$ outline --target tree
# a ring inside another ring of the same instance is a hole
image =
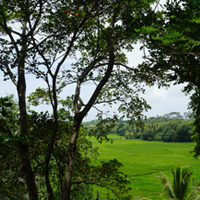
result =
[[[192,137],[191,133],[192,129],[192,125],[193,124],[189,123],[182,121],[183,122],[179,124],[176,129],[178,142],[186,142],[190,141],[188,142],[192,141],[192,140],[191,136]]]
[[[38,200],[38,193],[35,180],[35,176],[32,168],[29,153],[29,146],[26,139],[29,135],[29,131],[27,119],[26,96],[26,79],[25,74],[28,62],[28,61],[34,55],[30,53],[32,53],[31,36],[35,35],[35,33],[38,29],[45,2],[40,0],[32,1],[23,1],[1,1],[0,12],[0,18],[1,36],[0,40],[1,48],[0,46],[1,61],[0,68],[4,73],[5,79],[9,78],[13,83],[16,87],[18,96],[18,100],[20,121],[20,134],[21,140],[17,141],[18,150],[21,160],[23,176],[24,176],[28,190],[30,200]],[[13,26],[14,23],[17,26]]]
[[[175,118],[178,119],[183,119],[183,118],[179,112],[172,112],[167,114],[166,114],[162,117],[169,119]]]
[[[129,129],[128,123],[124,121],[125,122],[121,121],[120,121],[117,127],[116,133],[121,136],[124,136],[126,131],[130,130]]]
[[[171,114],[166,114],[160,117],[150,118],[145,121],[143,130],[140,131],[140,138],[144,140],[155,140],[167,142],[190,142],[192,141],[191,137],[192,125],[192,121],[190,120],[185,120],[176,117],[174,118],[171,117]]]
[[[19,156],[15,147],[19,139],[17,136],[19,132],[19,124],[17,120],[16,120],[18,113],[17,105],[13,100],[13,96],[8,96],[10,97],[1,97],[0,100],[0,147],[1,145],[0,152],[0,159],[1,157],[0,166],[1,173],[0,178],[0,198],[2,199],[6,199],[6,197],[14,198],[14,196],[17,196],[23,199],[24,192],[23,181],[19,179],[21,172],[19,169],[20,164],[20,160]]]
[[[47,84],[47,88],[44,89],[50,99],[53,110],[53,114],[54,126],[46,149],[44,170],[47,190],[49,200],[54,200],[53,190],[51,184],[49,171],[50,162],[57,139],[58,133],[58,95],[62,89],[70,84],[74,84],[76,89],[72,97],[73,106],[72,111],[72,127],[69,136],[67,143],[68,148],[65,156],[66,162],[66,169],[64,174],[63,195],[62,200],[70,200],[71,196],[73,177],[75,166],[75,161],[77,150],[77,145],[81,124],[84,118],[88,113],[92,107],[98,104],[122,102],[119,108],[122,116],[135,119],[141,119],[142,111],[149,107],[143,99],[139,98],[139,93],[144,91],[143,87],[139,86],[140,81],[134,67],[127,66],[127,61],[124,51],[133,49],[135,44],[140,37],[136,30],[145,24],[147,20],[147,14],[152,10],[150,5],[155,0],[125,1],[109,1],[105,0],[99,1],[86,1],[80,0],[70,1],[56,0],[51,2],[44,0],[21,0],[17,1],[1,1],[0,25],[3,36],[1,38],[1,47],[0,51],[1,57],[0,67],[4,74],[6,79],[10,79],[16,86],[18,93],[18,98],[20,117],[20,137],[25,139],[18,142],[21,161],[24,175],[28,189],[30,200],[38,200],[38,193],[33,169],[31,161],[31,147],[26,138],[30,138],[30,129],[27,118],[26,99],[26,72],[35,74],[37,78],[42,78]],[[82,98],[82,89],[86,83],[93,84],[93,90],[85,101]],[[76,57],[71,64],[69,62],[72,56]],[[149,85],[153,82],[148,80]],[[98,116],[104,120],[102,115]]]
[[[97,149],[93,147],[92,141],[86,138],[87,134],[87,130],[81,126],[78,140],[77,141],[77,148],[72,186],[71,198],[76,199],[87,198],[88,200],[93,198],[92,184],[93,185],[106,188],[109,191],[118,199],[129,198],[127,193],[129,190],[127,177],[123,173],[119,171],[121,164],[116,160],[103,161],[99,163],[97,159],[96,160],[98,154]],[[19,199],[27,198],[27,189],[24,184],[24,180],[21,175],[20,162],[20,158],[17,152],[16,143],[20,140],[18,128],[17,108],[16,104],[11,97],[0,98],[0,109],[3,116],[0,120],[1,127],[0,134],[0,158],[1,156],[0,165],[1,172],[0,179],[0,191],[2,199],[12,198]],[[30,158],[34,173],[37,178],[37,185],[39,188],[38,195],[39,199],[48,199],[48,194],[46,190],[45,171],[45,163],[46,150],[51,139],[52,133],[54,133],[54,121],[52,116],[46,112],[47,113],[37,113],[34,111],[28,111],[28,121],[30,129],[30,135],[27,139],[30,146]],[[65,142],[69,140],[69,136],[72,128],[72,124],[67,118],[63,119],[63,113],[59,115],[57,139],[49,163],[49,177],[54,195],[57,199],[61,199],[64,181],[63,178],[67,161],[65,156],[68,149],[68,144]],[[8,131],[14,132],[14,135],[8,135]]]
[[[157,10],[157,12],[152,14],[150,26],[142,27],[141,30],[144,37],[143,38],[144,48],[147,47],[149,52],[149,56],[145,56],[147,61],[142,65],[142,71],[149,71],[155,76],[164,78],[167,82],[171,81],[175,84],[186,83],[184,90],[187,93],[193,92],[191,99],[190,107],[193,113],[195,119],[194,126],[194,139],[196,140],[197,144],[195,148],[195,155],[198,156],[200,152],[199,133],[199,99],[200,83],[199,79],[200,75],[199,60],[199,29],[200,23],[199,25],[200,12],[199,14],[200,2],[197,0],[192,1],[190,0],[168,0],[161,10]]]
[[[150,10],[150,5],[142,1],[139,4],[133,1],[129,2],[125,1],[117,2],[100,2],[98,1],[88,2],[83,5],[81,0],[73,3],[64,2],[61,7],[57,5],[58,12],[52,13],[48,18],[47,23],[44,23],[44,31],[48,34],[53,32],[55,34],[49,36],[47,40],[42,45],[34,44],[36,50],[47,70],[42,72],[39,65],[33,71],[36,75],[44,79],[48,86],[49,94],[52,94],[52,99],[57,97],[56,92],[68,84],[74,83],[76,88],[73,100],[73,125],[67,158],[68,162],[66,168],[63,199],[70,199],[71,183],[73,175],[74,161],[76,150],[76,142],[82,121],[92,107],[97,104],[108,103],[114,103],[118,101],[124,102],[119,108],[121,112],[126,113],[127,117],[132,117],[140,116],[142,110],[148,108],[144,101],[139,99],[137,92],[142,91],[142,89],[135,85],[135,92],[132,87],[133,82],[137,83],[137,76],[132,73],[134,70],[126,65],[126,58],[122,50],[128,49],[130,50],[134,47],[129,43],[138,40],[138,34],[136,33],[129,36],[124,24],[126,24],[128,19],[139,20],[133,13],[141,14],[141,21],[135,24],[136,27],[140,26],[144,17],[145,19],[145,12]],[[87,83],[94,83],[94,89],[90,96],[88,101],[84,102],[81,96],[82,85]],[[62,68],[70,56],[76,52],[80,53],[77,61],[72,64],[71,68],[65,71],[59,76]],[[58,78],[61,86],[54,86]],[[60,41],[63,45],[61,50],[62,54],[57,50],[60,49]],[[52,85],[50,85],[49,78],[52,78]],[[75,16],[71,13],[78,13]],[[56,41],[59,37],[59,43]],[[70,12],[66,12],[69,8]]]

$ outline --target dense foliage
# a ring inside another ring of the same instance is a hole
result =
[[[167,0],[166,3],[152,14],[151,25],[143,27],[137,31],[141,31],[142,41],[144,45],[143,47],[148,49],[148,55],[144,56],[146,60],[141,66],[144,71],[149,71],[155,76],[162,76],[168,83],[172,82],[175,84],[185,83],[184,91],[191,94],[191,100],[190,107],[193,113],[195,119],[193,133],[195,135],[194,139],[196,140],[197,144],[194,150],[197,157],[200,153],[200,122],[200,103],[199,99],[200,89],[200,42],[199,34],[200,24],[200,0]]]
[[[179,114],[181,113],[174,112],[172,113],[166,114],[162,116],[155,117],[151,117],[144,121],[144,126],[140,127],[137,126],[129,123],[128,121],[122,121],[117,124],[117,126],[109,133],[116,133],[119,135],[124,136],[128,139],[139,139],[151,141],[177,142],[191,142],[192,140],[192,123],[193,121],[189,119],[185,119]]]
[[[86,130],[82,127],[80,131],[77,148],[73,180],[72,187],[72,200],[83,199],[93,199],[93,185],[106,188],[108,192],[113,194],[117,199],[129,198],[127,194],[129,188],[126,186],[129,182],[124,174],[118,170],[122,166],[116,159],[102,162],[97,161],[98,153],[97,149],[93,147],[92,140],[86,138]],[[14,101],[12,97],[2,97],[0,100],[0,124],[1,122],[0,131],[0,168],[1,172],[0,177],[0,197],[2,200],[7,199],[27,199],[27,189],[25,185],[22,173],[24,169],[20,162],[20,158],[18,155],[17,141],[21,140],[18,129],[19,121],[17,117],[18,113],[17,105]],[[29,111],[28,120],[30,127],[30,136],[22,139],[25,140],[30,144],[30,156],[33,170],[37,180],[37,186],[40,188],[39,193],[39,199],[46,199],[48,195],[45,190],[45,157],[49,141],[53,132],[54,124],[52,116],[47,113],[37,113],[34,111]],[[57,138],[50,162],[50,179],[52,182],[52,187],[57,199],[61,199],[62,194],[63,176],[65,170],[65,166],[67,161],[65,155],[69,146],[65,142],[69,140],[69,135],[65,132],[70,132],[72,125],[70,121],[66,118],[63,121],[63,115],[59,115],[59,121],[58,125],[59,129]]]
[[[172,120],[163,121],[160,122],[156,120],[148,120],[150,121],[146,123],[144,128],[139,134],[139,138],[141,138],[143,140],[152,140],[168,142],[190,142],[192,141],[191,137],[192,135],[191,134],[192,126],[191,121],[186,120],[174,119],[170,119]]]
[[[149,107],[144,99],[139,97],[140,92],[144,92],[144,87],[140,85],[141,81],[134,70],[137,66],[128,66],[126,56],[124,52],[133,50],[140,36],[136,30],[148,22],[148,15],[153,10],[151,5],[156,0],[123,0],[119,1],[97,0],[76,0],[72,1],[56,0],[49,1],[45,0],[0,0],[0,69],[3,73],[5,80],[10,80],[16,88],[18,98],[19,120],[17,128],[19,140],[15,142],[23,174],[17,176],[22,179],[30,200],[38,200],[40,196],[40,188],[37,183],[38,175],[33,162],[34,144],[38,144],[37,137],[32,137],[32,126],[27,107],[27,73],[43,81],[38,89],[28,97],[34,105],[49,103],[52,108],[51,126],[43,127],[48,134],[48,138],[44,143],[43,159],[44,163],[42,167],[45,185],[44,190],[48,200],[56,199],[57,194],[54,188],[55,184],[51,176],[52,168],[52,162],[60,135],[60,124],[58,107],[59,103],[58,99],[61,92],[70,102],[71,108],[65,107],[65,111],[69,113],[71,127],[65,130],[65,140],[66,150],[62,156],[65,162],[63,167],[65,172],[61,174],[63,181],[61,185],[61,195],[60,199],[69,200],[73,199],[73,185],[76,174],[76,169],[79,164],[76,160],[79,148],[78,144],[82,121],[92,108],[97,109],[99,119],[103,122],[99,123],[97,138],[104,139],[109,128],[109,121],[117,120],[117,116],[107,118],[104,112],[98,109],[98,105],[118,103],[120,115],[133,119],[141,120],[143,110],[147,110]],[[85,95],[85,84],[91,85],[91,90]],[[71,84],[75,89],[71,95]],[[106,170],[107,165],[102,164]],[[114,161],[114,166],[118,164]]]
[[[30,200],[36,200],[44,198],[51,200],[58,198],[65,200],[77,199],[91,196],[89,185],[94,184],[109,188],[114,194],[117,199],[130,198],[122,196],[128,190],[125,186],[127,181],[125,176],[118,171],[120,164],[115,160],[103,162],[98,166],[92,166],[89,154],[92,148],[82,125],[83,120],[92,108],[98,111],[99,122],[91,135],[95,135],[99,141],[106,139],[109,131],[115,126],[119,116],[128,118],[135,122],[140,123],[143,117],[143,111],[150,108],[144,99],[139,96],[145,90],[141,82],[153,85],[156,80],[162,85],[169,81],[175,81],[176,84],[185,82],[189,83],[184,91],[189,92],[194,91],[190,104],[195,118],[194,128],[195,138],[199,145],[199,112],[199,40],[194,33],[199,31],[199,1],[179,0],[167,1],[164,11],[156,11],[157,5],[151,6],[156,0],[115,0],[111,1],[105,0],[76,0],[72,1],[60,0],[49,1],[45,0],[1,0],[0,5],[0,69],[4,76],[5,81],[9,79],[16,88],[18,99],[18,107],[10,97],[1,98],[0,122],[1,126],[1,168],[4,175],[1,185],[5,191],[5,196],[14,195],[18,198],[24,198],[28,195]],[[173,119],[172,121],[155,123],[154,121],[147,122],[145,127],[140,135],[141,139],[171,141],[189,141],[189,131],[188,124]],[[41,87],[29,96],[30,103],[35,106],[45,103],[51,104],[52,110],[52,115],[28,110],[26,88],[27,72],[44,81]],[[150,58],[140,66],[128,66],[125,51],[132,51],[137,41],[142,41],[149,49]],[[108,117],[98,107],[99,103],[111,105],[117,103],[120,115],[114,114]],[[128,138],[139,131],[133,123],[130,130],[126,134]],[[123,135],[125,130],[122,121],[116,129],[117,134]],[[91,85],[92,90],[87,93],[87,98],[83,95],[86,83]],[[59,96],[62,92],[67,100],[59,101]],[[62,110],[57,109],[60,102],[66,105]],[[73,85],[75,89],[72,95],[68,85]],[[195,150],[198,156],[199,148],[198,144]],[[7,162],[7,153],[12,160]],[[26,194],[17,194],[22,191]]]

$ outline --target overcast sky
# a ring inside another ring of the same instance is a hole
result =
[[[145,113],[148,116],[153,116],[162,115],[171,112],[180,112],[182,115],[184,112],[188,112],[187,107],[188,109],[189,97],[190,96],[186,96],[182,91],[182,90],[184,86],[183,84],[179,85],[171,85],[171,87],[167,88],[160,88],[160,89],[156,86],[150,87],[152,88],[147,88],[144,97],[152,108],[152,109]],[[141,45],[136,45],[135,50],[132,52],[127,54],[128,59],[129,61],[129,65],[132,66],[136,65],[142,62],[142,60],[143,52],[139,50],[140,46]]]
[[[179,112],[182,114],[188,111],[187,108],[189,101],[189,96],[185,96],[185,94],[181,91],[183,87],[183,85],[175,85],[177,86],[172,86],[168,89],[164,88],[159,89],[155,86],[146,89],[146,93],[142,96],[147,100],[148,104],[153,108],[146,113],[145,113],[148,117],[153,116],[161,115],[172,112]],[[2,81],[2,77],[1,75],[0,88],[0,96],[4,96],[12,94],[14,94],[16,98],[16,90],[12,83],[9,81],[4,82]],[[29,76],[28,79],[28,92],[33,91],[34,88],[35,90],[37,84],[36,81]],[[92,109],[85,120],[83,121],[89,121],[95,119],[96,113],[97,113],[95,109]],[[44,107],[39,107],[37,110],[39,111],[44,109]],[[51,113],[51,109],[49,107],[50,111]],[[88,88],[87,91],[89,91]],[[72,91],[73,93],[73,88]]]
[[[183,93],[180,91],[183,89],[183,85],[175,85],[177,86],[172,86],[168,89],[164,88],[158,89],[157,86],[151,87],[152,88],[147,88],[145,95],[142,96],[147,100],[148,104],[153,108],[146,113],[145,113],[148,117],[153,116],[162,115],[171,112],[179,112],[182,114],[188,111],[187,109],[189,101],[189,97],[187,96]],[[16,89],[10,81],[3,81],[3,77],[1,72],[0,74],[0,96],[4,96],[8,95],[13,94],[17,97],[16,93]],[[136,45],[135,51],[127,54],[129,62],[129,66],[133,66],[138,64],[142,62],[142,53],[139,49],[139,45]],[[27,93],[29,93],[35,90],[38,86],[42,87],[41,85],[41,81],[37,80],[35,80],[31,75],[27,76]],[[96,110],[92,109],[89,113],[85,121],[89,121],[95,119],[96,114]],[[74,88],[72,87],[73,88],[68,88],[69,90],[64,94],[68,95],[72,94],[74,92]],[[82,92],[86,94],[86,97],[90,95],[86,93],[92,91],[85,87],[85,91]],[[44,107],[39,107],[37,110],[39,111],[47,107],[42,106]],[[165,0],[160,0],[160,4],[164,4]],[[51,109],[49,107],[50,111],[51,113]],[[159,8],[158,6],[157,9]]]
[[[189,97],[184,95],[184,93],[180,91],[183,89],[183,85],[175,85],[177,86],[172,86],[168,89],[164,88],[158,89],[157,86],[151,87],[152,88],[147,88],[146,93],[142,96],[147,100],[148,104],[153,108],[146,113],[145,113],[148,117],[153,116],[161,115],[172,112],[179,112],[182,114],[187,111],[187,107],[189,102]],[[3,81],[3,77],[1,73],[0,74],[0,96],[4,96],[8,95],[13,94],[17,97],[16,93],[16,89],[10,81]],[[142,61],[142,53],[143,52],[139,51],[139,46],[137,45],[133,53],[128,53],[129,66],[131,66],[136,65]],[[41,84],[42,82],[38,80],[35,80],[32,76],[28,75],[27,78],[27,93],[28,93],[35,90],[38,86],[42,87]],[[92,109],[89,113],[87,117],[84,121],[89,121],[95,119],[96,114],[96,110]],[[74,88],[72,87],[66,91],[64,95],[69,95],[74,92]],[[91,90],[87,88],[89,87],[85,87],[83,92],[88,97]],[[44,107],[39,107],[37,110],[39,111],[45,107],[43,106]],[[51,113],[51,107],[50,109],[49,107],[50,111]],[[43,87],[45,87],[44,84]],[[103,107],[100,108],[103,109]]]

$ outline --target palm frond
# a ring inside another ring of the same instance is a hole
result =
[[[189,196],[188,200],[200,200],[200,185],[197,185]]]
[[[163,187],[164,190],[168,197],[171,199],[186,200],[188,195],[189,187],[190,180],[192,173],[189,169],[185,168],[178,167],[174,170],[173,168],[172,170],[173,180],[172,185],[169,181],[165,175],[161,175],[160,177]]]
[[[159,177],[163,186],[163,189],[167,196],[168,196],[173,199],[175,198],[175,195],[173,191],[172,186],[165,174],[161,174]]]
[[[182,200],[186,199],[188,192],[190,180],[190,178],[192,174],[192,173],[189,169],[185,168],[177,167],[175,173],[173,169],[172,172],[174,179],[173,184],[173,188],[175,195],[177,199]]]

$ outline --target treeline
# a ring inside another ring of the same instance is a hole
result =
[[[177,142],[191,142],[192,119],[190,119],[189,114],[185,113],[183,117],[179,112],[171,112],[173,113],[166,114],[162,116],[152,117],[151,117],[144,121],[144,125],[141,127],[136,126],[138,125],[131,125],[126,121],[120,121],[117,125],[112,131],[111,133],[116,133],[121,136],[124,136],[128,139],[139,139],[151,141]]]

